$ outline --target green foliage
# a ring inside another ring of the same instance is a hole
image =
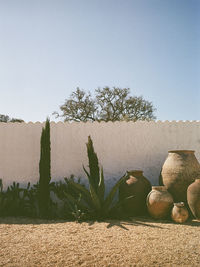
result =
[[[125,176],[119,179],[119,180],[113,187],[105,199],[105,185],[104,181],[103,168],[99,169],[98,159],[93,147],[93,143],[89,135],[88,139],[88,143],[86,144],[87,148],[89,163],[89,172],[83,167],[88,179],[89,183],[89,190],[83,186],[71,180],[68,181],[68,184],[76,191],[80,198],[72,197],[70,193],[65,195],[71,206],[73,206],[73,209],[83,213],[87,218],[97,219],[101,219],[109,217],[121,205],[119,201],[113,204],[113,200],[116,193],[120,185],[124,180]]]
[[[1,178],[0,181],[0,216],[18,216],[37,217],[40,215],[39,212],[39,204],[38,197],[39,187],[39,183],[35,184],[31,187],[29,182],[26,188],[21,188],[19,184],[20,183],[13,182],[12,186],[8,186],[7,190],[3,192],[3,184]],[[56,213],[57,209],[56,210],[56,205],[50,198],[50,202],[48,212],[48,217],[50,218],[54,218],[58,217]],[[50,187],[51,190],[54,190],[54,183],[51,183],[49,187]]]
[[[92,140],[90,136],[88,136],[88,143],[86,143],[87,148],[87,152],[89,163],[89,165],[90,175],[88,176],[92,177],[91,182],[96,192],[97,192],[99,182],[100,178],[99,165],[97,155],[94,150],[93,144]]]
[[[51,160],[50,153],[51,155],[50,138],[50,124],[49,119],[47,119],[45,125],[46,126],[42,129],[41,140],[40,144],[41,144],[40,158],[39,167],[39,171],[40,175],[39,182],[38,199],[39,203],[39,213],[41,217],[47,217],[49,212],[50,200],[50,192],[49,185],[51,178]]]
[[[20,123],[25,122],[21,119],[15,118],[10,118],[8,115],[0,114],[0,122],[4,122],[5,123],[10,122],[14,122],[12,123],[16,122]]]
[[[3,186],[1,178],[0,181],[0,216],[19,216],[36,217],[40,216],[39,211],[39,204],[38,197],[39,187],[39,183],[35,184],[31,187],[29,182],[26,188],[20,188],[20,187],[19,183],[13,182],[12,186],[8,186],[7,190],[3,192]],[[57,217],[56,210],[56,205],[50,198],[50,201],[48,209],[48,216],[49,218],[53,218]],[[51,183],[49,186],[51,190],[54,190],[54,183]]]
[[[27,188],[20,188],[18,183],[13,182],[12,186],[8,186],[7,191],[3,192],[3,185],[1,180],[0,203],[0,216],[30,216],[32,211],[33,211],[31,204],[31,200],[29,198],[30,183],[28,183]]]
[[[39,215],[39,204],[38,197],[39,187],[39,183],[38,183],[36,184],[35,184],[29,188],[30,189],[26,191],[26,196],[28,200],[29,208],[27,212],[27,216],[34,217],[38,217]]]
[[[77,196],[76,192],[74,191],[73,187],[71,187],[69,182],[71,181],[75,181],[74,175],[72,175],[68,178],[64,178],[64,182],[62,181],[57,182],[53,182],[49,185],[51,185],[51,190],[56,194],[59,199],[64,200],[65,196],[65,192],[67,193],[71,193],[72,196]],[[80,184],[80,177],[77,181],[78,184]]]
[[[155,120],[156,118],[154,115],[155,109],[152,103],[146,100],[141,96],[130,96],[130,88],[121,88],[115,87],[111,88],[107,87],[96,89],[94,97],[90,94],[78,88],[71,95],[68,100],[67,98],[64,104],[60,106],[62,114],[56,112],[52,113],[58,117],[63,117],[65,121],[84,121],[82,122],[91,121],[124,121],[151,120]]]
[[[61,218],[68,219],[74,219],[77,221],[81,221],[79,220],[83,219],[84,215],[83,211],[78,209],[79,204],[81,200],[80,199],[80,194],[75,190],[74,189],[70,182],[75,182],[74,175],[72,175],[68,178],[64,178],[65,183],[61,182],[63,181],[55,182],[51,183],[51,189],[62,202],[63,204],[61,208],[57,210],[57,214],[56,216]],[[80,179],[75,184],[79,185],[84,188],[85,186],[82,184],[80,184]],[[76,201],[78,205],[75,203]]]
[[[78,222],[83,220],[85,216],[84,209],[85,211],[85,207],[81,204],[81,195],[80,193],[78,199],[65,192],[65,202],[67,206],[67,210],[69,210],[69,212],[74,219]]]
[[[26,188],[21,188],[19,184],[15,182],[4,191],[3,190],[3,184],[0,178],[0,216],[16,216],[39,217],[41,216],[39,212],[39,201],[38,197],[39,187],[39,183],[30,186],[29,182]],[[84,214],[78,210],[78,207],[71,205],[71,203],[66,197],[66,195],[70,194],[70,197],[77,199],[79,196],[69,183],[69,181],[74,181],[74,176],[72,175],[69,179],[65,178],[65,182],[60,181],[58,182],[53,182],[49,184],[49,190],[55,193],[59,199],[63,201],[62,209],[58,209],[58,205],[50,198],[49,202],[48,211],[48,218],[55,219],[55,218],[68,219],[74,219],[78,221],[82,219]],[[77,184],[80,184],[80,178],[77,182]]]

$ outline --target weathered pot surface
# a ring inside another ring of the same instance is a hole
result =
[[[180,202],[178,203],[174,203],[174,206],[172,210],[171,215],[172,220],[178,223],[183,223],[188,220],[189,214],[187,208],[185,206],[184,202]]]
[[[161,171],[161,175],[163,184],[167,187],[168,190],[172,195],[175,201],[176,202],[187,201],[187,189],[190,184],[200,175],[200,165],[196,158],[194,154],[194,150],[172,150],[168,151],[168,156],[164,163]]]
[[[130,170],[132,171],[127,171],[127,176],[125,181],[120,185],[119,190],[119,200],[123,202],[122,206],[125,213],[129,214],[130,215],[140,215],[145,213],[146,211],[146,197],[151,190],[151,185],[147,178],[143,176],[143,171],[141,170]],[[127,199],[126,198],[131,196],[135,196],[134,197]]]
[[[173,205],[173,199],[172,195],[168,192],[166,187],[164,186],[152,186],[152,191],[148,194],[146,202],[148,211],[152,218],[153,217],[155,219],[164,219],[168,217],[170,213],[171,209]]]
[[[188,187],[187,192],[187,198],[188,204],[192,213],[194,216],[195,217],[200,220],[200,176],[199,178],[194,180],[196,181],[194,182]]]

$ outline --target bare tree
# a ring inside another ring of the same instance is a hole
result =
[[[95,90],[95,97],[93,98],[91,94],[77,88],[75,92],[72,93],[69,99],[66,99],[64,104],[60,106],[62,113],[54,112],[53,114],[59,117],[63,117],[65,121],[107,121],[119,121],[124,120],[128,121],[147,120],[155,120],[154,111],[156,110],[151,102],[144,100],[142,96],[130,96],[130,88],[122,88],[124,89],[113,87],[112,89],[108,87],[104,87],[103,89],[99,88]]]
[[[60,108],[62,112],[62,115],[60,115],[56,112],[52,113],[58,117],[64,117],[65,122],[66,121],[81,121],[85,122],[91,120],[89,121],[94,121],[96,120],[96,116],[97,106],[90,93],[86,93],[78,88],[77,87],[76,91],[71,94],[70,98],[65,100],[65,102]]]

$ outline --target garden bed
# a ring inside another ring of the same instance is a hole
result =
[[[102,222],[88,222],[78,223],[74,222],[41,220],[39,219],[6,217],[8,218],[0,218],[0,266],[74,266],[159,266],[200,266],[200,221],[194,220],[181,225],[173,223],[169,221],[154,221],[149,218],[135,218],[129,221],[110,220]]]

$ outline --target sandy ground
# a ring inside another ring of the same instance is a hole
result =
[[[193,220],[183,225],[176,224],[166,221],[158,222],[148,219],[136,218],[130,221],[116,221],[112,220],[104,222],[88,222],[80,223],[60,221],[46,221],[37,219],[17,218],[0,218],[0,266],[74,266],[175,266],[200,266],[200,221]]]

